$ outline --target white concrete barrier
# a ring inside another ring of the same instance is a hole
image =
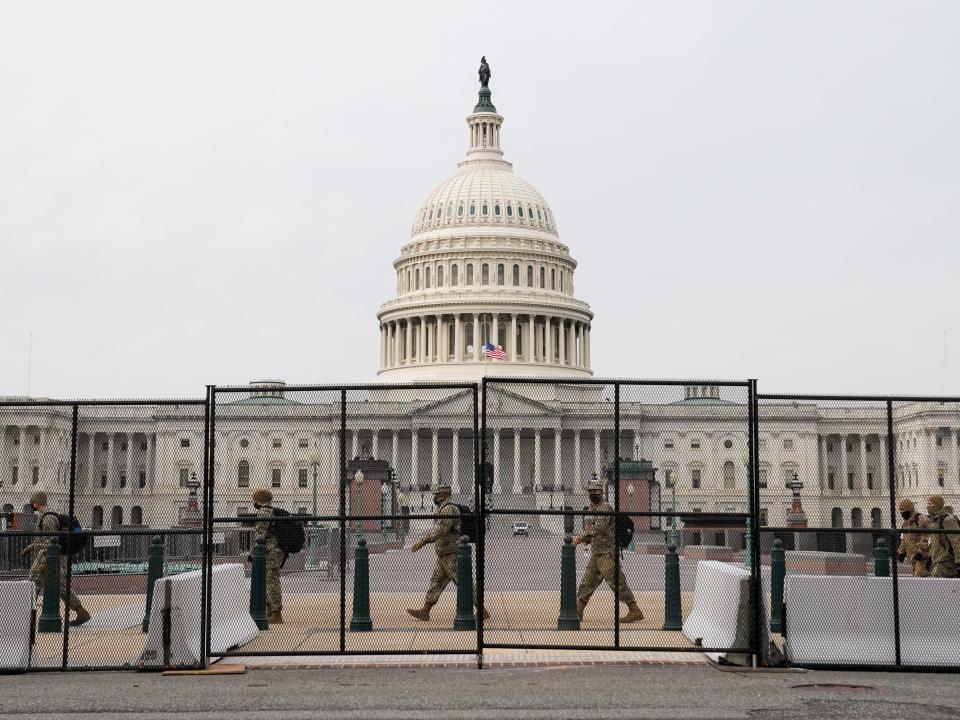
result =
[[[709,648],[749,648],[751,631],[750,572],[744,568],[718,561],[701,561],[697,563],[693,607],[683,627],[683,634],[698,645]],[[706,655],[716,662],[724,661],[735,664],[750,664],[750,655],[743,653],[711,652]],[[762,644],[768,642],[768,626],[762,614],[757,621],[761,634]]]
[[[155,584],[148,633],[140,662],[142,667],[159,667],[164,665],[163,634],[163,614],[165,603],[165,582],[170,582],[170,666],[194,666],[202,663],[201,608],[202,575],[200,569],[156,580]],[[249,592],[246,584],[243,566],[239,564],[225,564],[212,567],[211,653],[219,653],[235,646],[244,644],[255,638],[259,631],[249,612]]]
[[[787,574],[785,586],[786,619],[787,627],[786,648],[789,661],[795,664],[864,664],[893,665],[896,659],[892,577],[808,576]],[[906,666],[960,666],[960,579],[917,578],[908,576],[898,578],[899,594],[901,663]]]
[[[0,581],[0,668],[25,668],[30,666],[32,646],[33,612],[36,602],[35,587],[32,581]]]

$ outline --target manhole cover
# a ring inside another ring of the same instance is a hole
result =
[[[827,690],[850,691],[856,691],[871,690],[875,688],[869,686],[852,684],[832,683],[813,683],[811,684],[804,684],[792,686],[795,689],[820,689]]]

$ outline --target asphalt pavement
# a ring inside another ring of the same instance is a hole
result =
[[[495,720],[628,718],[632,720],[726,718],[793,720],[864,718],[941,720],[960,717],[960,684],[955,675],[888,673],[722,671],[710,666],[597,666],[587,667],[476,669],[443,668],[377,669],[255,670],[237,676],[173,677],[140,673],[101,673],[41,674],[0,677],[0,719],[125,720],[288,720],[452,718]]]

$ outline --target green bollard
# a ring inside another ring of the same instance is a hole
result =
[[[266,552],[265,539],[257,539],[251,552],[252,558],[250,602],[250,614],[255,623],[260,630],[269,630],[269,624],[266,611]]]
[[[60,612],[60,546],[58,537],[51,537],[46,550],[45,561],[45,574],[43,588],[43,604],[41,616],[39,620],[38,629],[40,633],[61,633],[63,628]]]
[[[151,541],[148,551],[148,564],[145,611],[144,617],[142,623],[142,632],[148,632],[155,584],[157,580],[163,577],[164,565],[164,542],[162,536],[154,536]]]
[[[557,623],[557,630],[581,630],[580,620],[576,610],[576,549],[573,543],[572,535],[567,534],[564,538],[561,554],[561,582],[560,611]]]
[[[665,594],[664,623],[661,629],[670,631],[682,630],[683,625],[682,616],[680,570],[679,556],[676,547],[670,544],[664,559],[665,567]]]
[[[350,632],[365,632],[372,631],[372,621],[370,615],[369,555],[369,551],[366,540],[361,535],[358,541],[354,561],[354,578],[353,611],[350,623]]]
[[[771,633],[782,633],[782,616],[784,585],[786,571],[785,562],[785,553],[781,539],[775,539],[771,552],[771,611],[769,627]]]
[[[457,613],[454,620],[454,630],[476,630],[476,623],[473,610],[472,554],[468,536],[463,535],[461,539],[457,570]]]
[[[890,552],[886,545],[884,538],[879,538],[874,550],[875,570],[875,576],[880,577],[890,577]]]

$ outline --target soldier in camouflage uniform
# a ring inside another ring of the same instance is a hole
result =
[[[271,520],[274,516],[274,511],[271,505],[273,498],[272,493],[264,488],[253,491],[252,498],[258,519],[255,526],[254,541],[264,538],[266,549],[266,602],[268,614],[268,623],[273,624],[283,623],[282,611],[283,605],[281,583],[281,571],[288,555],[279,546],[274,524]]]
[[[587,544],[591,545],[591,557],[577,592],[577,616],[582,620],[585,608],[596,589],[603,580],[613,589],[619,584],[619,599],[627,605],[628,613],[620,619],[620,623],[630,623],[642,621],[644,617],[628,584],[622,569],[619,569],[619,576],[615,579],[616,567],[614,553],[618,552],[615,537],[615,519],[611,514],[593,518],[589,530],[574,538],[574,545]],[[601,482],[595,478],[589,484],[588,489],[590,504],[589,510],[596,512],[613,512],[613,507],[603,498],[603,488]]]
[[[914,577],[926,577],[930,574],[927,565],[927,559],[924,554],[928,539],[928,535],[914,532],[902,533],[898,551],[898,562],[909,560],[912,564]],[[920,529],[928,527],[928,517],[917,512],[914,503],[909,499],[904,499],[898,504],[903,520],[902,528],[907,529]]]
[[[35,583],[37,596],[41,598],[47,570],[47,550],[53,537],[48,536],[39,536],[21,552],[22,557],[33,552],[33,559],[29,575],[30,579]],[[76,613],[75,619],[69,621],[69,609],[68,618],[70,626],[80,626],[92,618],[75,593],[66,594],[66,574],[70,558],[68,554],[61,551],[59,562],[60,581],[59,586],[61,598],[68,608]],[[39,514],[38,532],[56,532],[60,530],[57,515],[48,511],[48,498],[46,492],[38,491],[31,496],[31,504],[35,512]]]
[[[931,567],[930,573],[931,577],[948,578],[956,578],[958,574],[958,562],[960,562],[960,524],[955,517],[946,510],[943,497],[939,495],[932,495],[927,500],[928,521],[926,526],[931,529],[940,529],[954,531],[950,534],[940,533],[932,533],[927,536],[925,554],[930,559]]]
[[[452,489],[450,485],[442,484],[437,487],[434,494],[434,503],[437,507],[440,518],[436,520],[434,530],[426,537],[414,543],[411,547],[411,552],[416,552],[427,544],[434,543],[436,553],[436,563],[423,607],[419,609],[408,608],[407,613],[420,620],[427,622],[430,618],[430,610],[437,602],[442,592],[450,582],[457,583],[457,564],[460,541],[461,522],[459,518],[460,512],[458,507],[450,501]],[[476,586],[474,582],[474,605],[477,602]],[[484,609],[484,619],[489,619],[489,613]]]

